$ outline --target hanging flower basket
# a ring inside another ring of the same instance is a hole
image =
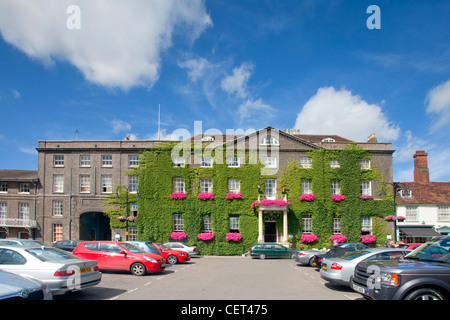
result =
[[[132,222],[136,221],[136,217],[130,216],[129,217],[123,216],[120,216],[116,217],[116,220],[119,220],[120,222],[124,222],[128,220],[128,221]]]
[[[368,234],[366,235],[361,235],[360,238],[361,239],[362,243],[366,244],[370,244],[375,242],[376,240],[376,236],[374,235]]]
[[[197,237],[199,240],[208,241],[214,239],[214,233],[212,232],[202,232],[204,233],[199,233],[197,236]]]
[[[374,199],[373,196],[360,195],[360,199],[365,200],[373,200]]]
[[[187,195],[185,193],[181,192],[173,192],[170,197],[170,199],[182,199],[186,198]]]
[[[242,199],[242,197],[241,193],[227,193],[226,195],[226,199],[230,200],[237,199]]]
[[[300,201],[314,201],[316,198],[314,194],[301,194],[301,196],[299,198]]]
[[[214,199],[214,195],[213,194],[208,192],[209,193],[199,193],[198,195],[198,199],[203,200],[212,200]]]
[[[235,232],[230,232],[226,234],[226,241],[234,241],[236,242],[242,239],[242,234]]]
[[[339,202],[345,200],[346,198],[345,196],[338,194],[332,194],[334,195],[330,195],[330,199],[336,202]]]
[[[345,235],[339,234],[335,234],[331,235],[329,239],[334,243],[344,243],[347,239]]]
[[[405,218],[404,216],[400,216],[390,215],[392,216],[388,216],[384,219],[387,221],[393,221],[398,220],[396,221],[402,222],[406,219]]]
[[[318,237],[314,234],[312,233],[310,234],[305,233],[301,235],[301,241],[304,243],[310,243],[314,242],[318,240]]]
[[[402,222],[406,219],[405,218],[404,216],[397,216],[397,221]]]
[[[170,234],[170,238],[174,240],[181,240],[187,238],[187,234],[183,232],[173,232]]]

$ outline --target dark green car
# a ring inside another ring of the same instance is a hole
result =
[[[298,249],[291,249],[279,244],[275,243],[261,243],[257,244],[250,248],[250,254],[252,258],[257,258],[261,259],[270,258],[289,258],[293,259],[297,250]]]

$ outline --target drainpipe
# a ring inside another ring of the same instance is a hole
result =
[[[69,192],[69,240],[71,240],[71,227],[72,221],[71,214],[71,210],[72,192],[72,167],[70,170],[70,175]]]

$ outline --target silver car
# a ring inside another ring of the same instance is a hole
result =
[[[405,249],[383,248],[371,248],[362,250],[349,252],[339,257],[324,258],[322,261],[320,272],[321,277],[329,282],[341,285],[350,286],[352,277],[353,277],[355,268],[358,263],[364,261],[376,261],[401,259],[412,250]]]
[[[308,265],[313,266],[312,261],[313,263],[314,256],[317,255],[325,254],[327,252],[315,249],[311,249],[309,250],[301,250],[296,253],[294,257],[294,260],[298,263],[302,265]]]
[[[164,243],[164,247],[165,246],[171,249],[184,251],[188,253],[190,256],[197,255],[198,255],[198,250],[196,246],[189,246],[183,243],[179,242],[167,242],[169,243]]]
[[[32,279],[28,278],[12,273],[0,270],[0,300],[52,300],[52,295],[46,284],[36,279]]]
[[[57,295],[72,291],[76,291],[88,287],[96,285],[100,283],[102,275],[99,271],[96,261],[81,259],[68,252],[59,249],[48,247],[10,246],[0,246],[0,269],[29,278],[34,278],[46,283],[52,294]]]
[[[48,246],[48,245],[41,241],[29,239],[0,239],[0,246],[8,246],[12,245],[23,246]]]

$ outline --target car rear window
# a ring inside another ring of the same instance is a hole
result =
[[[61,260],[66,259],[77,259],[77,257],[65,251],[57,249],[51,248],[42,247],[40,248],[31,248],[26,250],[26,251],[40,260],[44,262],[49,261]]]

